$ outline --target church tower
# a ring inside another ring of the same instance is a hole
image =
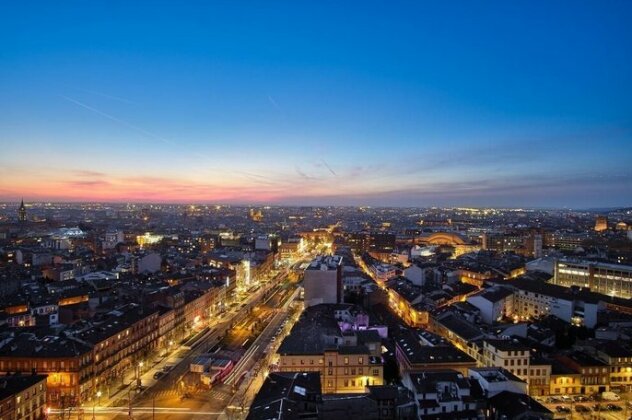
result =
[[[22,200],[18,210],[18,218],[20,222],[25,222],[27,221],[27,217],[26,210],[23,199]]]

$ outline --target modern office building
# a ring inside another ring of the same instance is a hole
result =
[[[567,287],[576,286],[583,288],[589,288],[591,291],[607,295],[624,298],[632,298],[632,266],[584,260],[572,259],[561,259],[556,261],[554,274],[553,283],[558,285]]]

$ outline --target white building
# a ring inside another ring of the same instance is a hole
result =
[[[444,415],[452,413],[455,418],[459,418],[457,413],[480,408],[475,400],[471,396],[471,380],[465,377],[459,372],[452,370],[443,370],[439,371],[432,371],[421,373],[406,373],[402,379],[403,384],[414,393],[419,415],[423,418],[430,415]]]
[[[486,367],[482,368],[472,368],[468,370],[468,376],[473,379],[477,380],[486,394],[486,398],[490,398],[504,391],[507,391],[522,394],[527,394],[527,383],[505,369],[498,367]]]
[[[307,307],[324,303],[342,303],[343,297],[342,266],[343,256],[332,255],[334,256],[319,256],[314,259],[305,270],[303,283],[305,306]]]
[[[584,290],[577,290],[542,282],[519,278],[499,284],[500,286],[514,289],[513,316],[517,319],[529,319],[542,317],[548,315],[553,315],[567,322],[592,328],[597,324],[598,313],[605,308],[605,303],[600,299],[600,295]]]
[[[487,324],[492,324],[495,322],[501,321],[504,317],[510,317],[513,313],[513,292],[509,289],[498,287],[493,287],[493,288],[485,290],[467,298],[467,302],[479,309],[482,321]]]

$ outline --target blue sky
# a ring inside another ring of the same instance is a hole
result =
[[[632,3],[628,2],[198,2],[109,2],[19,2],[4,7],[0,22],[0,200],[69,200],[215,202],[291,204],[535,206],[591,207],[632,205]]]

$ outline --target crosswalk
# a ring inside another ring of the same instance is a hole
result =
[[[212,389],[209,391],[198,391],[199,393],[203,393],[215,400],[225,400],[229,399],[231,395],[230,391],[219,389]],[[169,389],[165,390],[159,391],[154,394],[156,400],[171,399],[181,396],[176,390]]]
[[[177,390],[171,389],[165,389],[167,390],[162,390],[154,393],[151,395],[155,396],[156,401],[157,400],[164,399],[171,399],[178,396],[179,395]]]
[[[228,392],[223,390],[217,389],[212,389],[209,394],[213,399],[220,400],[225,400],[229,398],[231,394]]]

